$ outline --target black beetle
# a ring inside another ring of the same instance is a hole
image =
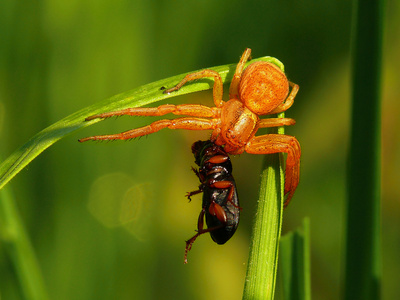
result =
[[[229,157],[222,147],[217,145],[210,141],[197,141],[192,146],[192,151],[195,157],[195,161],[199,168],[198,170],[192,168],[196,175],[198,176],[201,183],[198,190],[188,193],[187,196],[191,201],[191,196],[203,192],[202,210],[199,215],[196,235],[186,241],[184,263],[187,263],[187,255],[197,237],[202,234],[209,232],[213,241],[219,244],[224,244],[232,237],[238,227],[240,211],[239,202],[235,181],[232,175],[232,165]],[[204,214],[206,219],[207,229],[204,229]]]

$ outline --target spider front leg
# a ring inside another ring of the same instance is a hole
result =
[[[251,49],[247,48],[242,55],[242,56],[236,68],[236,70],[233,76],[230,87],[229,91],[229,95],[230,99],[239,99],[238,92],[238,88],[241,78],[242,73],[244,69],[245,63],[250,59],[251,55]]]
[[[168,94],[174,91],[178,90],[185,84],[189,81],[209,77],[213,77],[214,79],[213,92],[213,96],[214,102],[216,107],[220,108],[224,105],[224,101],[222,100],[223,92],[223,84],[222,79],[219,73],[215,71],[208,69],[206,69],[201,71],[189,74],[185,76],[183,80],[174,87],[166,90],[165,89],[163,93],[167,93]]]
[[[155,133],[164,128],[175,129],[198,130],[206,130],[213,129],[219,126],[219,119],[215,119],[189,118],[176,118],[178,119],[167,120],[167,119],[154,122],[149,125],[124,132],[117,134],[107,135],[93,136],[85,138],[80,139],[79,142],[84,142],[90,140],[126,140]]]
[[[300,168],[300,160],[301,152],[300,145],[296,138],[291,136],[276,134],[269,134],[265,135],[254,137],[249,141],[245,147],[245,152],[253,154],[260,154],[287,153],[285,176],[285,182],[284,193],[286,198],[284,204],[284,208],[288,205],[294,193],[299,182]]]

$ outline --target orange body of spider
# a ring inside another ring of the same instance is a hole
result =
[[[125,140],[154,133],[164,128],[195,130],[213,130],[210,139],[218,145],[223,145],[226,152],[230,154],[239,154],[245,152],[255,154],[287,153],[285,176],[285,207],[289,203],[299,182],[300,162],[301,149],[296,137],[277,134],[270,134],[255,136],[258,129],[268,127],[276,127],[295,124],[295,120],[288,118],[272,118],[260,119],[259,116],[280,113],[290,108],[299,89],[298,85],[290,82],[282,71],[275,65],[269,62],[261,61],[250,64],[246,69],[244,67],[251,54],[251,49],[246,49],[238,64],[229,89],[229,102],[222,101],[223,85],[221,77],[216,71],[207,69],[187,75],[183,80],[174,87],[163,91],[165,93],[170,93],[179,89],[189,81],[207,77],[214,77],[213,96],[215,107],[211,107],[194,104],[172,105],[168,104],[157,107],[143,108],[132,108],[99,114],[86,118],[88,120],[124,115],[139,116],[161,116],[169,113],[190,116],[169,120],[160,120],[143,127],[116,134],[87,137],[79,140],[81,142],[92,140]]]

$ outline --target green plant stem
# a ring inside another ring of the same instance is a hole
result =
[[[7,189],[2,189],[0,192],[0,224],[1,228],[0,235],[1,239],[9,253],[18,277],[20,285],[24,295],[25,299],[38,300],[46,300],[48,298],[40,268],[33,249],[14,203],[15,202],[11,192]]]
[[[286,300],[311,300],[311,283],[310,240],[310,231],[309,218],[304,218],[302,227],[301,227],[292,232],[285,234],[281,239],[280,251],[279,268],[278,274],[282,275],[279,276],[280,282],[283,287],[283,294],[282,298]]]
[[[283,189],[284,185],[283,162],[283,154],[271,154],[265,156],[261,178],[261,184],[258,204],[251,241],[248,265],[243,295],[243,299],[274,299],[278,260],[279,244],[282,223],[283,201],[284,193]],[[279,128],[278,133],[283,133],[284,128]]]
[[[356,1],[353,37],[353,80],[351,137],[350,146],[348,184],[347,223],[346,260],[345,275],[345,299],[379,299],[381,287],[380,223],[380,155],[381,123],[380,90],[383,16],[383,1],[367,0],[369,1]]]

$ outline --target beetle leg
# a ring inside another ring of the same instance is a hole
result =
[[[292,89],[289,95],[286,99],[284,103],[281,104],[268,114],[274,114],[279,113],[285,111],[291,107],[294,101],[294,99],[299,89],[299,87],[297,84],[290,82],[289,81],[289,85],[293,88]]]
[[[244,69],[245,63],[250,59],[251,53],[251,49],[247,48],[242,55],[241,59],[237,65],[236,70],[233,76],[230,87],[229,91],[229,95],[230,99],[239,99],[238,92],[238,88],[241,78],[242,73]]]
[[[198,194],[203,192],[202,184],[200,184],[199,187],[199,189],[194,191],[190,192],[187,193],[186,196],[189,200],[189,203],[191,200],[191,196]],[[199,179],[201,183],[202,181],[202,176],[198,170],[192,167],[192,170]]]
[[[224,105],[224,101],[222,100],[223,92],[223,84],[222,79],[219,73],[213,70],[207,69],[201,71],[189,74],[185,76],[183,80],[174,87],[168,89],[163,92],[168,94],[174,91],[178,90],[185,84],[189,81],[207,77],[214,77],[213,93],[213,97],[214,101],[216,107],[220,108]]]
[[[191,200],[191,196],[198,194],[203,192],[204,191],[200,189],[195,191],[189,192],[187,193],[186,196],[188,199],[190,203]]]
[[[220,109],[214,107],[210,107],[202,105],[192,104],[186,104],[178,105],[166,104],[156,107],[137,107],[124,109],[122,110],[103,113],[90,116],[85,119],[87,121],[92,120],[98,118],[109,118],[109,117],[126,115],[133,116],[160,116],[165,115],[171,113],[177,115],[184,115],[197,117],[208,118],[215,118],[219,117],[220,113]]]
[[[186,241],[186,244],[184,256],[184,264],[188,263],[187,262],[187,257],[188,253],[191,249],[193,244],[197,238],[199,236],[205,233],[221,228],[224,226],[223,224],[215,227],[204,229],[203,230],[204,225],[204,221],[205,209],[203,206],[203,208],[199,215],[198,222],[198,228],[197,232],[193,237]]]
[[[253,154],[269,154],[282,152],[287,153],[285,176],[285,186],[284,191],[286,199],[285,198],[284,207],[288,205],[294,193],[299,182],[300,164],[300,160],[301,152],[300,145],[296,138],[291,136],[276,134],[268,134],[266,135],[254,137],[249,141],[245,147],[245,152]]]
[[[199,235],[203,234],[204,218],[205,212],[205,208],[203,208],[199,215],[198,222],[198,231],[193,237],[186,241],[186,244],[184,256],[184,262],[186,265],[187,261],[187,257],[188,253],[191,249],[192,245],[195,241]]]
[[[84,142],[90,140],[126,140],[155,133],[164,128],[175,129],[200,130],[207,130],[216,128],[219,124],[219,119],[215,119],[189,118],[176,118],[178,119],[167,120],[167,119],[154,122],[149,125],[124,132],[117,134],[94,136],[88,137],[80,139],[79,142]]]

